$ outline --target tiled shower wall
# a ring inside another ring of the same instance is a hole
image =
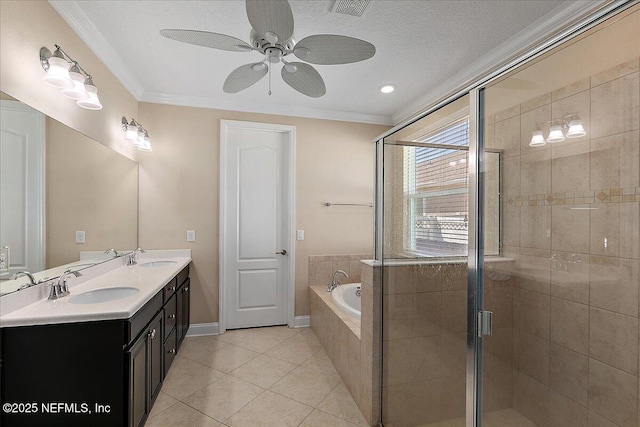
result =
[[[540,426],[639,426],[639,363],[640,201],[640,59],[635,59],[486,118],[488,147],[503,150],[503,254],[516,260],[512,271],[514,308],[512,351],[514,408]],[[540,147],[528,147],[532,132],[538,123],[561,118],[570,113],[579,113],[587,132],[586,136]],[[488,369],[484,378],[492,378]]]

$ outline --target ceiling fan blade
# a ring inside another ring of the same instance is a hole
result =
[[[162,29],[159,33],[163,36],[175,40],[195,45],[224,50],[231,51],[245,52],[253,50],[252,46],[240,39],[228,35],[197,30],[175,29]]]
[[[308,64],[300,62],[290,62],[283,67],[281,73],[283,80],[294,89],[299,92],[310,97],[317,98],[323,96],[326,92],[325,84],[321,76],[313,67]]]
[[[276,41],[283,42],[287,40],[293,35],[294,25],[293,15],[289,4],[287,0],[246,0],[246,9],[249,21],[251,25],[257,33],[265,37],[269,41],[275,43]],[[269,33],[277,36],[277,40],[269,40]]]
[[[268,67],[265,63],[252,63],[250,64],[242,65],[234,70],[226,79],[223,88],[224,92],[229,93],[236,93],[249,87],[256,83],[268,73]],[[262,64],[262,66],[257,65]]]
[[[314,64],[327,65],[344,64],[362,61],[373,57],[376,51],[375,46],[368,42],[355,38],[338,35],[325,34],[321,35],[312,35],[301,40],[294,46],[294,55],[303,60]]]

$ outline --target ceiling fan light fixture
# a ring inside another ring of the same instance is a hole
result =
[[[284,65],[284,69],[289,73],[295,73],[297,70],[297,66],[289,63]]]
[[[379,91],[384,94],[388,94],[394,92],[396,87],[394,84],[387,84],[380,86]]]
[[[270,44],[275,45],[279,40],[278,35],[270,31],[265,33],[264,37]]]
[[[258,63],[256,63],[251,66],[252,70],[257,71],[264,69],[266,66],[266,64],[262,62]]]
[[[308,48],[302,47],[296,47],[294,50],[294,55],[301,59],[305,59],[310,53],[310,51]]]

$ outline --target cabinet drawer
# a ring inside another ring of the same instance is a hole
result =
[[[163,297],[162,292],[159,292],[148,302],[132,317],[128,321],[125,326],[126,330],[125,333],[127,342],[131,343],[135,337],[137,337],[144,328],[148,325],[159,310],[161,310],[163,302]]]
[[[163,291],[164,295],[164,299],[163,302],[167,302],[173,295],[177,289],[178,286],[177,277],[174,277],[171,281],[166,284]]]
[[[176,308],[177,296],[173,295],[169,300],[165,306],[165,333],[164,338],[167,339],[167,338],[176,324],[177,319],[176,318],[177,313]]]
[[[169,335],[164,344],[164,376],[166,376],[173,361],[175,357],[177,349],[176,344],[176,331],[175,326],[171,331]]]

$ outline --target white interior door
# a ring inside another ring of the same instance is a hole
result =
[[[43,114],[17,101],[0,100],[0,246],[10,246],[10,256],[9,270],[0,272],[0,279],[6,279],[16,272],[26,270],[32,272],[44,270],[44,118]]]
[[[293,308],[290,299],[294,296],[291,286],[293,282],[292,211],[293,190],[292,179],[292,159],[294,136],[294,127],[222,120],[221,125],[221,278],[221,330],[248,327],[288,324]]]

